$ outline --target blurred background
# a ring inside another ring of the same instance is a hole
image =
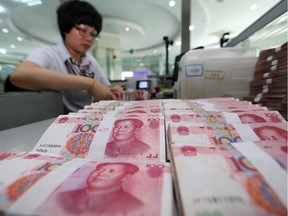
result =
[[[264,49],[276,47],[287,41],[287,1],[269,0],[163,0],[87,0],[96,7],[103,16],[104,20],[103,30],[90,51],[98,60],[105,74],[114,82],[118,82],[132,78],[163,77],[171,77],[175,68],[175,58],[185,51],[199,47],[204,49],[226,47],[257,47]],[[8,75],[12,72],[16,65],[34,48],[41,44],[56,44],[61,40],[56,23],[56,9],[62,1],[56,0],[1,0],[0,5],[0,91],[3,91],[3,83]]]

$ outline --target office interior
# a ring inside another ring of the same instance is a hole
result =
[[[90,51],[100,64],[102,70],[113,84],[121,85],[126,92],[133,92],[139,90],[148,92],[148,100],[175,99],[233,98],[245,101],[261,106],[277,105],[269,109],[279,111],[287,122],[287,54],[288,24],[287,0],[141,0],[86,0],[97,7],[104,17],[104,23],[103,30]],[[31,50],[40,45],[52,45],[58,43],[61,39],[57,28],[55,10],[64,0],[1,0],[0,5],[0,152],[20,152],[28,155],[38,141],[59,115],[64,114],[61,92],[47,91],[40,92],[28,91],[7,87],[7,79],[17,65]],[[254,75],[261,52],[282,49],[286,50],[285,68],[281,75],[279,91],[271,95],[268,87],[271,83],[258,84],[254,79]],[[182,203],[177,201],[177,194],[174,187],[172,204],[161,207],[168,211],[172,208],[172,213],[161,215],[193,215],[181,213]],[[259,191],[255,192],[256,199],[263,193],[266,198],[275,201],[269,192],[267,185],[260,190],[260,184],[257,180],[256,187],[259,183]],[[268,173],[278,183],[279,181],[269,163],[262,163]],[[217,180],[216,176],[222,177],[226,170],[221,167],[223,174],[216,169],[215,174],[211,180]],[[211,213],[205,211],[195,215],[223,215],[217,211]],[[244,156],[243,165],[250,166],[250,162]],[[273,101],[261,101],[267,94]],[[239,210],[226,215],[239,215],[242,209]],[[280,191],[285,192],[285,187],[279,182]],[[208,155],[212,162],[209,166],[214,166],[213,155]],[[274,148],[276,153],[280,153],[280,148]],[[226,197],[233,204],[234,198]],[[260,152],[253,152],[252,158]],[[287,142],[286,144],[286,156],[287,160]],[[212,182],[212,187],[218,188]],[[207,201],[217,201],[216,198]],[[31,207],[35,202],[29,202]],[[0,207],[0,216],[3,211]],[[273,209],[277,205],[271,205]]]
[[[257,57],[261,51],[279,47],[287,42],[287,0],[266,0],[261,2],[249,0],[236,0],[232,1],[224,0],[210,0],[206,1],[194,0],[171,1],[165,0],[156,0],[134,1],[130,0],[112,1],[88,0],[103,14],[103,30],[90,51],[98,60],[103,71],[113,84],[119,84],[126,90],[137,89],[143,87],[151,93],[152,99],[173,98],[181,99],[181,95],[177,94],[177,82],[181,57],[190,50],[197,55],[199,51],[204,59],[215,51],[212,55],[219,56],[227,49],[242,49]],[[64,0],[32,0],[28,1],[12,0],[3,0],[0,4],[0,88],[1,100],[2,126],[1,130],[53,117],[61,111],[61,106],[40,102],[45,111],[36,107],[23,105],[20,112],[19,104],[31,104],[30,100],[48,101],[50,96],[54,101],[60,101],[56,92],[18,92],[5,90],[5,82],[18,63],[34,48],[42,44],[54,45],[61,40],[57,28],[55,12],[57,6]],[[243,95],[223,95],[218,96],[232,96],[241,99],[246,99]],[[26,113],[12,121],[15,113]],[[249,93],[249,87],[245,90]]]

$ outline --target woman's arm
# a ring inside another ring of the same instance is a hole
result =
[[[12,83],[16,86],[27,89],[32,90],[54,90],[58,91],[65,90],[82,90],[80,89],[88,90],[96,100],[102,100],[113,99],[113,95],[109,88],[103,85],[99,82],[95,80],[88,77],[80,76],[73,75],[59,72],[52,70],[44,68],[33,62],[26,61],[19,64],[11,75],[10,79]]]

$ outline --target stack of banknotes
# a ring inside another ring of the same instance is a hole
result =
[[[165,113],[165,122],[168,123],[167,130],[167,137],[169,149],[172,173],[179,215],[287,215],[287,121],[276,111],[269,111],[245,101],[239,101],[232,99],[220,98],[216,99],[204,99],[177,103],[177,109],[171,105],[177,101],[164,101],[164,109],[168,109]],[[199,109],[198,104],[203,110]]]
[[[116,101],[117,100],[131,101],[134,100],[148,100],[150,97],[150,93],[148,91],[144,90],[127,90],[123,91],[114,91],[113,93]]]
[[[249,102],[231,98],[210,98],[189,100],[172,99],[131,101],[102,101],[88,105],[77,112],[58,116],[44,133],[30,152],[0,152],[0,214],[15,215],[126,215],[146,216],[193,215],[287,215],[287,122],[279,113]]]
[[[254,101],[254,103],[258,103],[271,109],[277,110],[287,119],[287,61],[287,50],[288,42],[284,42],[281,46],[264,50],[261,51],[256,65],[254,73],[254,77],[250,84],[250,93],[247,99],[248,100]]]
[[[173,191],[170,165],[166,160],[166,152],[164,118],[162,107],[162,101],[142,101],[137,102],[105,101],[92,104],[77,112],[58,116],[42,136],[31,151],[26,153],[3,152],[0,156],[0,212],[9,215],[107,215],[173,215]]]

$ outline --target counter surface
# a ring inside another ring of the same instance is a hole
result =
[[[17,127],[0,131],[0,151],[24,151],[28,152],[31,151],[38,141],[42,135],[50,125],[55,119],[56,118],[52,118],[50,119],[49,119]]]

